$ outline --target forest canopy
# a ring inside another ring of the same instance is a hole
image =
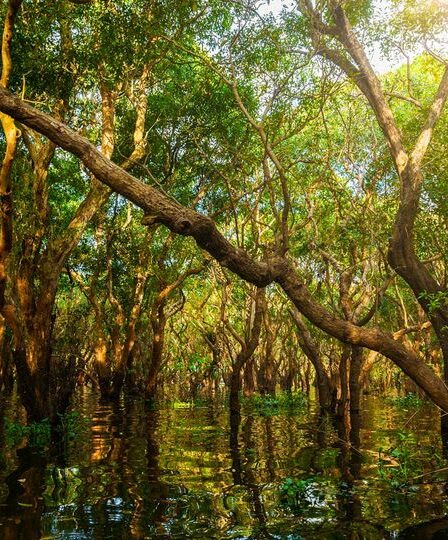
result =
[[[320,405],[331,412],[349,402],[357,410],[363,388],[386,389],[393,373],[412,389],[421,391],[443,411],[448,411],[447,168],[446,159],[448,75],[446,50],[448,6],[443,0],[301,1],[281,3],[147,0],[11,1],[2,3],[3,30],[0,105],[2,166],[0,174],[1,229],[0,246],[0,385],[6,390],[15,380],[29,420],[55,419],[66,409],[77,386],[90,383],[108,400],[130,391],[151,399],[168,386],[190,394],[224,388],[237,409],[239,394],[316,387]]]

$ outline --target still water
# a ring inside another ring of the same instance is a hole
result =
[[[94,394],[86,390],[76,401],[77,414],[70,436],[48,448],[28,447],[26,437],[11,437],[11,425],[23,419],[14,399],[2,403],[0,412],[9,419],[9,428],[3,428],[0,439],[0,539],[125,539],[130,538],[185,539],[319,539],[448,538],[447,463],[442,456],[437,411],[429,407],[399,407],[385,399],[371,398],[364,400],[361,415],[361,428],[358,433],[354,424],[350,438],[346,429],[318,417],[312,404],[298,409],[244,407],[241,417],[230,420],[226,407],[212,402],[190,406],[180,403],[165,403],[151,410],[140,400],[126,400],[120,405],[100,404]]]

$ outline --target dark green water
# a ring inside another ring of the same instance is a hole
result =
[[[26,446],[26,439],[13,442],[7,429],[2,432],[0,487],[0,539],[107,539],[152,538],[241,539],[256,538],[313,539],[448,538],[448,507],[446,462],[441,455],[437,412],[430,407],[403,411],[385,400],[370,398],[364,401],[359,434],[353,429],[350,444],[347,432],[317,418],[313,406],[296,411],[280,410],[268,415],[250,409],[243,410],[241,421],[230,424],[227,409],[214,403],[189,408],[163,404],[158,410],[147,410],[141,401],[125,401],[121,406],[99,405],[95,396],[87,392],[77,398],[77,409],[90,423],[76,427],[73,437],[57,447],[40,451]],[[12,401],[2,404],[2,415],[20,421],[17,405]]]

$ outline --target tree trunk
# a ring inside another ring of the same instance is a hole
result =
[[[350,413],[359,413],[362,388],[361,387],[361,375],[363,360],[363,349],[359,347],[351,347],[349,379],[350,408]]]
[[[232,368],[229,384],[229,406],[231,414],[235,414],[239,413],[240,409],[240,396],[239,396],[241,388],[241,369],[243,362],[240,356],[236,360]]]
[[[330,376],[327,372],[321,358],[319,349],[309,331],[300,314],[296,309],[290,311],[296,326],[299,345],[305,355],[314,367],[316,374],[316,383],[318,392],[318,396],[320,408],[326,411],[336,413],[336,389]]]
[[[105,338],[101,330],[96,338],[94,348],[94,367],[97,378],[101,396],[104,399],[109,399],[111,390],[111,375],[110,368],[107,357],[107,346]]]
[[[56,421],[58,409],[56,396],[50,396],[49,373],[48,369],[51,355],[51,349],[45,344],[34,338],[29,339],[26,349],[19,349],[14,351],[14,358],[17,374],[18,391],[21,398],[22,403],[25,408],[29,422],[37,422],[47,418],[52,422]],[[30,358],[35,362],[33,369],[30,366]]]
[[[253,355],[246,363],[244,369],[244,373],[243,377],[244,381],[244,397],[248,397],[254,394],[256,386],[254,370],[254,366],[255,362]]]
[[[393,339],[393,337],[377,328],[364,328],[333,315],[315,300],[289,260],[281,256],[262,261],[253,260],[247,252],[232,245],[218,230],[212,219],[180,205],[155,188],[138,180],[110,161],[97,150],[93,144],[60,122],[26,104],[6,90],[0,87],[0,110],[49,138],[64,149],[79,157],[86,166],[98,179],[142,208],[146,214],[145,224],[162,223],[178,234],[193,237],[198,245],[209,252],[211,256],[242,278],[261,287],[276,281],[299,311],[321,330],[345,343],[375,350],[389,358],[424,390],[428,397],[443,410],[448,412],[448,390],[444,382],[415,353]]]
[[[6,325],[4,319],[0,317],[0,390],[8,394],[12,392],[14,380],[13,376],[12,355],[11,349],[6,330]]]
[[[152,338],[151,353],[148,373],[147,375],[145,392],[148,399],[153,399],[155,396],[160,369],[162,365],[165,334],[166,318],[164,312],[164,302],[157,309],[153,315],[152,326],[153,334]]]
[[[239,414],[240,409],[239,396],[241,388],[241,370],[245,367],[247,362],[251,359],[258,345],[260,337],[263,315],[265,308],[265,288],[257,288],[255,295],[251,302],[246,323],[246,337],[241,344],[241,349],[232,365],[232,371],[230,376],[229,403],[231,414]]]

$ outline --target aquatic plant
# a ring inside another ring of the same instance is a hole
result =
[[[446,470],[446,460],[435,446],[422,446],[417,439],[415,433],[404,431],[397,431],[395,434],[395,440],[393,445],[386,449],[382,448],[379,449],[378,467],[378,475],[380,479],[388,484],[391,488],[399,490],[414,491],[418,489],[417,485],[420,479],[427,476],[433,476],[439,472]],[[427,470],[429,464],[434,470]]]
[[[44,419],[39,422],[34,422],[28,425],[21,424],[20,422],[12,421],[6,417],[4,418],[5,434],[5,440],[9,446],[18,446],[26,437],[30,446],[42,449],[50,445],[52,435],[52,427],[48,419]],[[77,439],[88,428],[88,420],[76,411],[72,411],[64,414],[58,414],[59,423],[55,430],[60,434],[65,442],[68,442]]]
[[[421,407],[423,404],[423,400],[416,394],[408,391],[407,395],[390,398],[390,402],[395,406],[401,409],[415,409]]]
[[[298,410],[304,408],[308,402],[307,396],[303,393],[299,391],[294,392],[286,392],[275,395],[265,394],[267,395],[254,395],[243,399],[243,404],[263,416],[273,416],[278,414],[281,412]]]
[[[279,487],[280,495],[280,500],[281,504],[297,515],[310,510],[322,507],[325,499],[323,493],[314,477],[300,479],[288,477],[287,476]]]
[[[313,480],[312,478],[302,479],[297,479],[286,477],[280,487],[280,491],[281,495],[287,498],[296,500],[305,498],[307,493],[310,489],[312,485]]]
[[[12,421],[7,418],[4,419],[5,431],[5,440],[9,446],[17,446],[26,437],[30,446],[37,447],[46,447],[50,443],[51,437],[51,426],[47,418],[39,422],[35,422],[28,425],[23,425],[18,422]]]

